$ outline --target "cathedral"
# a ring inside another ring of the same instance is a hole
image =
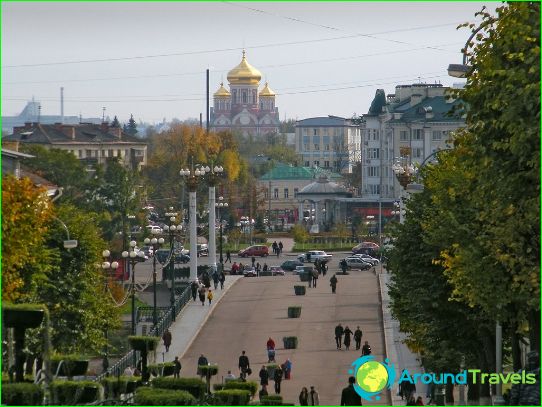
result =
[[[262,136],[266,134],[279,133],[279,116],[278,109],[275,105],[275,94],[266,82],[260,91],[261,72],[249,64],[243,51],[242,61],[228,73],[229,90],[225,88],[223,82],[214,94],[214,103],[210,113],[210,129],[216,132],[227,130],[237,131],[245,135]]]

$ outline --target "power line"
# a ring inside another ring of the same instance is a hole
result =
[[[168,57],[179,56],[194,55],[224,52],[239,51],[243,49],[254,49],[283,46],[292,45],[298,45],[312,43],[318,43],[326,41],[332,41],[362,37],[373,37],[375,33],[364,34],[359,33],[344,36],[305,40],[276,43],[262,44],[244,47],[234,47],[217,49],[194,51],[187,51],[174,53],[154,54],[147,55],[112,58],[85,59],[68,61],[61,61],[27,64],[5,65],[1,68],[14,68],[61,65],[123,61]],[[446,23],[446,24],[399,29],[379,32],[378,35],[389,33],[393,33],[432,28],[443,26],[454,25],[458,23]],[[394,42],[405,45],[415,45],[408,43],[395,40],[385,39],[374,37],[376,39]],[[427,48],[443,51],[441,49],[432,47],[424,47]]]

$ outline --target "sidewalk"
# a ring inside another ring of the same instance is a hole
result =
[[[407,369],[411,375],[417,373],[423,373],[423,369],[418,360],[418,355],[411,352],[403,342],[405,335],[399,331],[399,322],[392,318],[389,306],[390,301],[387,284],[390,282],[390,274],[378,274],[382,301],[383,320],[386,354],[391,364],[395,365],[395,370],[397,375],[396,382],[391,391],[391,399],[392,405],[406,405],[406,400],[402,400],[398,393],[398,385],[397,383],[403,369]],[[416,392],[416,396],[422,396],[425,403],[426,385],[420,385]]]
[[[223,290],[218,289],[213,291],[214,295],[213,301],[210,307],[206,299],[205,306],[202,306],[198,298],[194,301],[192,301],[183,309],[169,329],[172,334],[172,342],[168,352],[166,354],[162,339],[156,351],[156,362],[159,363],[173,361],[175,356],[181,358],[192,343],[205,323],[227,291],[243,276],[228,276],[227,274]]]

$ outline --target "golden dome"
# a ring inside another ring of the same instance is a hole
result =
[[[231,95],[229,91],[223,86],[223,82],[222,84],[221,82],[220,87],[214,94],[215,97],[230,97]]]
[[[259,95],[260,97],[262,96],[266,97],[267,96],[276,96],[276,95],[273,90],[269,87],[267,82],[266,81],[264,88],[260,91]]]
[[[259,84],[261,77],[261,73],[255,68],[248,63],[245,56],[245,52],[243,49],[243,54],[242,61],[236,67],[229,71],[227,78],[230,84]]]

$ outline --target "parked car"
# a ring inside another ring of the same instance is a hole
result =
[[[297,260],[287,260],[283,262],[280,267],[284,270],[289,271],[293,271],[295,270],[297,266],[303,266],[303,264],[301,261]]]
[[[170,250],[168,249],[158,249],[155,254],[156,258],[160,264],[165,264],[165,263],[169,257],[170,253]]]
[[[185,254],[179,253],[177,254],[175,254],[175,263],[182,263],[184,264],[189,262],[190,260],[190,256]]]
[[[355,254],[367,254],[373,257],[376,257],[377,253],[378,252],[380,248],[378,244],[371,242],[362,242],[352,248],[352,253]]]
[[[357,257],[369,263],[374,266],[378,265],[380,262],[378,259],[371,256],[367,254],[357,254],[352,256],[353,257]]]
[[[314,261],[318,259],[319,260],[323,262],[327,262],[331,260],[332,259],[332,255],[327,253],[323,251],[315,250],[311,250],[304,254],[302,254],[298,256],[298,260],[303,263],[306,262],[314,263]]]
[[[312,266],[297,266],[295,270],[293,272],[294,275],[298,275],[304,273],[312,272],[313,268]]]
[[[257,273],[254,267],[248,265],[244,267],[243,274],[246,277],[256,277],[257,275]]]
[[[358,257],[348,257],[345,259],[347,264],[347,268],[350,269],[368,270],[372,268],[372,264],[366,262]]]
[[[153,255],[153,247],[151,246],[143,246],[141,249],[146,256],[148,257],[152,257]]]
[[[198,256],[208,256],[209,254],[208,249],[208,245],[206,244],[198,244],[197,246],[197,250]]]
[[[254,257],[258,256],[263,257],[267,257],[269,254],[269,250],[268,246],[264,245],[253,245],[255,246],[250,246],[244,249],[239,251],[238,255],[241,257]]]
[[[284,270],[279,266],[271,266],[269,269],[270,273],[271,271],[272,276],[279,275],[284,276],[285,274]]]
[[[146,228],[148,232],[153,233],[161,234],[163,232],[162,228],[156,225],[147,225]]]

